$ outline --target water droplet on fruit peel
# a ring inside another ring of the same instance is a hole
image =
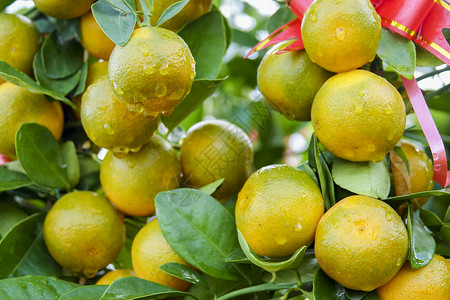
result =
[[[179,89],[177,90],[176,90],[170,94],[169,98],[173,100],[177,100],[181,99],[184,95],[185,94],[185,90],[183,89]]]
[[[143,146],[138,146],[140,147],[130,148],[129,151],[130,151],[134,153],[135,153],[139,152],[142,147]]]
[[[344,41],[346,37],[346,31],[344,27],[337,27],[336,29],[335,36],[336,34],[336,39],[339,41]]]
[[[387,139],[388,141],[392,141],[395,135],[396,131],[394,130],[392,131],[388,134]]]
[[[144,57],[148,57],[149,55],[149,49],[143,46],[140,46],[139,49]]]
[[[396,266],[399,267],[402,263],[402,259],[403,258],[399,257],[396,262]]]
[[[174,110],[169,110],[167,111],[163,111],[162,114],[164,116],[169,116],[173,111]]]
[[[389,115],[392,114],[393,110],[392,109],[391,104],[388,104],[386,108],[384,110],[385,114]]]
[[[153,64],[149,63],[145,63],[143,67],[143,69],[144,73],[148,75],[152,74],[156,71],[156,67]]]
[[[314,9],[312,12],[311,10],[310,17],[311,22],[313,22],[313,23],[317,21],[318,20],[317,13]]]
[[[376,149],[375,145],[373,144],[368,144],[367,148],[369,152],[374,152]]]
[[[388,222],[392,221],[393,217],[392,212],[388,210],[386,210],[385,213],[386,213],[386,217],[387,221],[390,221]]]
[[[299,223],[298,223],[294,226],[294,230],[298,232],[299,231],[302,229],[302,225]]]
[[[359,102],[355,102],[354,105],[355,113],[359,114],[363,112],[364,110],[363,104]]]
[[[278,245],[282,245],[286,244],[287,240],[285,237],[278,237],[277,239],[276,237],[276,242]]]
[[[372,233],[372,240],[375,241],[378,237],[379,232],[379,228],[378,227],[374,227]]]
[[[84,275],[89,278],[91,278],[95,276],[97,272],[97,270],[91,269],[87,269],[83,271]]]
[[[167,90],[166,86],[162,83],[157,83],[157,84],[155,88],[154,92],[157,97],[162,97],[166,95]]]
[[[107,123],[105,123],[103,127],[104,127],[105,130],[108,135],[113,135],[115,132],[111,125]]]
[[[116,88],[115,90],[116,94],[120,96],[124,94],[123,90],[120,88]]]
[[[365,90],[362,88],[360,88],[358,92],[358,96],[360,97],[364,97],[365,95]]]

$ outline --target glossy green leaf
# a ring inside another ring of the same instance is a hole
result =
[[[76,288],[80,287],[80,285],[52,277],[42,276],[23,276],[23,277],[4,279],[0,281],[0,299],[35,299],[56,300],[64,294]]]
[[[261,268],[269,272],[276,272],[282,270],[292,269],[294,270],[299,268],[301,264],[304,255],[307,247],[304,246],[296,251],[292,256],[288,258],[283,260],[277,259],[270,259],[270,260],[262,258],[254,253],[238,229],[238,237],[240,245],[244,253],[251,262]]]
[[[215,92],[220,85],[225,79],[218,79],[216,80],[194,80],[190,93],[186,97],[174,110],[169,116],[162,116],[162,121],[166,127],[170,130],[172,130],[178,126],[181,122],[193,112],[202,105],[203,102]]]
[[[173,191],[162,192],[157,195],[155,199],[156,213],[162,231],[165,237],[174,250],[190,264],[206,274],[219,278],[229,280],[238,280],[242,278],[241,270],[237,265],[228,263],[224,260],[239,246],[237,238],[235,221],[226,209],[216,200],[212,197],[194,189],[178,189]]]
[[[166,273],[181,279],[190,283],[199,285],[205,288],[209,288],[209,286],[205,279],[197,272],[190,268],[182,264],[171,262],[173,263],[167,263],[158,267],[160,269]]]
[[[79,81],[73,93],[73,97],[75,97],[82,94],[85,91],[86,87],[86,83],[88,68],[88,64],[86,61],[80,71],[81,73]]]
[[[204,193],[208,195],[210,195],[214,193],[223,183],[225,179],[223,178],[200,188],[199,190]]]
[[[21,126],[17,132],[16,137],[16,150],[17,156],[22,166],[29,177],[36,183],[46,187],[66,189],[70,188],[70,183],[67,177],[67,164],[66,164],[58,143],[50,131],[45,127],[41,125],[33,123],[26,123]]]
[[[17,223],[0,241],[0,278],[2,279],[10,277],[14,277],[28,275],[50,275],[55,276],[59,275],[61,268],[53,260],[47,250],[42,237],[42,223],[44,219],[44,215],[39,213],[30,216]],[[1,297],[0,299],[6,299]]]
[[[450,223],[450,207],[449,205],[445,214],[443,222],[446,223]]]
[[[44,94],[52,97],[55,99],[60,100],[74,109],[78,110],[78,108],[67,98],[65,96],[48,89],[42,87],[27,75],[26,74],[15,69],[9,65],[9,64],[2,60],[0,60],[0,77],[12,83],[28,90],[33,93]]]
[[[132,13],[125,13],[116,7],[104,0],[99,0],[92,5],[92,12],[96,20],[100,27],[103,31],[116,45],[123,46],[127,43],[134,29],[136,21],[136,15]]]
[[[414,44],[412,41],[397,34],[387,29],[382,28],[381,40],[377,52],[378,56],[382,59],[384,63],[393,68],[398,74],[410,79],[414,78],[414,74],[416,63],[416,52]]]
[[[33,62],[34,74],[37,81],[41,86],[45,88],[53,91],[62,95],[66,95],[75,88],[80,80],[81,74],[81,70],[76,72],[69,76],[65,78],[57,79],[50,78],[46,73],[43,66],[41,56],[41,50],[35,56]]]
[[[167,297],[181,297],[189,294],[182,292],[178,291],[169,287],[139,278],[135,277],[124,277],[126,278],[121,278],[113,282],[106,290],[101,297],[100,300],[110,300],[121,299],[125,300],[144,299],[159,299]]]
[[[320,184],[321,189],[325,205],[326,210],[330,209],[336,202],[335,199],[334,185],[331,173],[325,160],[320,150],[318,144],[318,138],[314,135],[310,138],[314,140],[313,146],[314,152],[314,158],[316,166]]]
[[[225,26],[223,22],[221,13],[217,10],[214,10],[189,23],[181,30],[178,33],[185,41],[190,48],[196,62],[196,79],[215,79],[219,71],[226,48],[227,39]]]
[[[272,32],[289,22],[295,19],[296,17],[294,13],[292,11],[288,6],[281,6],[267,21],[267,26],[268,32]]]
[[[348,299],[345,293],[345,288],[340,285],[326,275],[322,269],[319,269],[316,273],[314,278],[313,285],[313,292],[315,299],[326,300],[346,300]]]
[[[103,285],[86,285],[88,286],[83,286],[72,290],[62,295],[58,300],[98,300],[104,293],[108,287],[109,286]]]
[[[440,229],[443,225],[443,223],[437,215],[431,211],[426,209],[421,208],[420,211],[420,217],[426,227],[435,232],[439,231]]]
[[[335,183],[341,187],[357,194],[363,195],[375,198],[385,198],[389,195],[390,187],[390,173],[386,161],[384,160],[378,163],[370,162],[352,162],[338,158],[336,158],[332,168],[332,173]]]
[[[445,242],[450,243],[450,224],[446,224],[442,226],[440,231],[439,233],[442,238]]]
[[[237,248],[227,257],[226,262],[233,263],[244,263],[248,264],[252,262],[247,258],[247,257],[241,248]]]
[[[270,283],[264,283],[266,284],[257,285],[242,289],[234,291],[224,295],[217,298],[217,300],[221,300],[234,299],[239,296],[251,294],[258,292],[265,291],[274,291],[278,290],[289,289],[295,286],[295,284],[289,284],[291,283],[286,284]]]
[[[157,26],[160,26],[172,18],[182,10],[190,0],[182,0],[177,2],[176,2],[167,8],[161,15],[158,21],[157,22]]]
[[[413,209],[412,205],[408,205],[407,227],[409,236],[409,260],[413,269],[417,269],[422,267],[429,263],[432,258],[436,248],[436,243],[434,239],[429,232],[425,229],[423,224],[419,217],[413,213]]]
[[[131,258],[131,253],[132,239],[131,239],[127,237],[119,255],[113,263],[116,269],[133,269]],[[127,234],[129,234],[128,227],[127,228]]]
[[[22,173],[13,171],[5,168],[0,168],[0,191],[11,190],[27,186],[31,184],[32,184],[32,182],[28,177],[27,175]]]
[[[72,19],[57,19],[56,22],[56,27],[58,35],[61,38],[65,41],[68,41],[74,39],[81,40],[80,18],[74,18]]]
[[[0,11],[2,11],[8,6],[14,2],[16,0],[1,0],[0,3]]]
[[[402,147],[398,146],[395,146],[393,150],[401,159],[403,163],[404,163],[406,167],[408,172],[409,172],[409,162],[407,157]]]
[[[426,197],[450,195],[450,192],[443,190],[430,190],[432,191],[419,192],[401,196],[388,197],[381,200],[388,201],[403,201],[410,200],[415,198],[419,198]]]
[[[80,179],[80,166],[78,160],[78,158],[75,145],[73,141],[67,141],[61,145],[61,151],[64,161],[66,165],[67,177],[71,187],[75,187],[78,183]]]
[[[376,290],[371,292],[370,292],[362,299],[365,300],[380,300],[380,298],[377,293]]]
[[[83,62],[84,50],[80,43],[74,40],[64,41],[53,32],[43,42],[41,50],[41,61],[47,77],[54,79],[58,79],[65,78],[75,73],[82,68]]]
[[[360,300],[364,299],[364,297],[369,293],[364,291],[353,290],[345,288],[345,292],[348,299],[353,300]]]

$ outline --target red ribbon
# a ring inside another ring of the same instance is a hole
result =
[[[450,47],[443,34],[442,29],[450,27],[450,5],[444,0],[370,0],[381,17],[383,26],[417,43],[448,65],[450,65]],[[445,187],[450,185],[450,173],[447,169],[447,159],[443,142],[437,129],[422,93],[415,79],[409,80],[402,77],[402,80],[425,136],[432,152],[434,164],[434,180]],[[283,51],[292,51],[299,50],[304,48],[301,35],[301,23],[305,12],[313,0],[287,0],[287,4],[298,18],[280,27],[259,43],[244,57],[246,58],[253,53],[283,41],[294,39],[294,42],[287,46]]]

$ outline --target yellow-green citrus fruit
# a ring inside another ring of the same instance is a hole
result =
[[[130,277],[136,276],[133,270],[129,269],[116,269],[118,270],[111,271],[104,274],[96,283],[96,285],[109,285],[116,280],[121,278]]]
[[[26,16],[0,13],[0,60],[3,60],[14,68],[29,75],[32,73],[32,67],[34,56],[39,49],[40,33],[34,24]],[[5,82],[1,77],[0,79],[0,84]]]
[[[364,196],[357,195],[348,197],[340,201],[324,214],[317,227],[315,238],[315,253],[317,261],[326,274],[345,287],[356,290],[371,291],[383,285],[393,278],[400,269],[407,258],[408,248],[408,233],[399,215],[387,204],[379,200]]]
[[[155,209],[154,198],[159,192],[174,189],[178,187],[181,173],[179,161],[176,153],[169,143],[162,138],[155,135],[142,148],[139,152],[135,153],[131,152],[127,154],[122,158],[117,158],[109,151],[101,164],[100,175],[101,184],[109,200],[122,212],[128,215],[137,216],[149,216],[155,213]]]
[[[102,30],[95,19],[92,13],[90,11],[84,15],[80,18],[81,40],[82,45],[88,52],[88,53],[97,58],[105,60],[108,60],[112,51],[114,50],[115,44],[109,38]]]
[[[251,141],[245,132],[237,126],[229,122],[222,120],[206,120],[198,123],[191,127],[181,142],[180,155],[180,159],[183,176],[183,180],[189,185],[196,188],[204,186],[223,178],[225,179],[223,184],[211,195],[222,202],[239,192],[239,191],[247,179],[250,175],[253,159],[253,153]]]
[[[340,0],[336,1],[324,0],[316,0],[309,7],[305,13],[302,23],[301,32],[305,48],[312,61],[326,69],[333,72],[344,72],[356,69],[373,60],[376,54],[381,36],[381,19],[377,13],[369,0]]]
[[[8,233],[10,229],[20,221],[28,216],[27,215],[27,214],[18,208],[10,204],[4,202],[0,202],[0,240]]]
[[[88,136],[97,146],[105,148],[119,154],[131,151],[137,152],[151,137],[157,128],[158,124],[158,119],[151,119],[147,118],[141,114],[127,110],[126,106],[119,101],[112,88],[109,81],[106,76],[91,84],[83,95],[81,109],[81,118],[82,124]]]
[[[237,227],[253,251],[260,256],[273,257],[281,257],[290,255],[303,246],[309,246],[313,241],[316,227],[324,211],[324,203],[321,192],[316,182],[305,172],[286,165],[272,165],[263,168],[252,174],[239,193],[235,211],[236,223]]]
[[[424,267],[417,269],[412,269],[410,263],[406,262],[398,273],[388,283],[377,289],[377,293],[381,300],[450,300],[450,262],[440,255],[435,254],[430,262]]]
[[[157,268],[160,266],[172,262],[182,264],[189,266],[181,256],[180,256],[174,251],[166,240],[159,226],[157,219],[153,219],[140,230],[133,241],[131,252],[132,263],[135,272],[138,277],[154,282],[171,287],[178,290],[186,291],[191,284],[178,278],[172,276]]]
[[[36,123],[47,127],[58,140],[61,136],[64,124],[62,107],[60,101],[49,101],[44,95],[32,93],[25,89],[8,82],[0,84],[0,133],[0,152],[12,159],[16,159],[15,146],[15,134],[22,124],[27,123]]]
[[[82,16],[90,10],[91,6],[96,0],[33,0],[36,6],[39,10],[45,14],[58,19],[70,19]]]
[[[339,157],[351,161],[370,161],[379,162],[396,144],[400,139],[404,130],[406,119],[405,107],[402,97],[394,87],[383,78],[365,70],[355,70],[349,72],[337,74],[326,81],[316,95],[311,110],[312,123],[317,137],[330,152]]]
[[[325,82],[332,74],[311,61],[305,50],[281,52],[290,42],[280,44],[272,49],[265,55],[258,68],[257,76],[258,86],[265,99],[269,105],[290,120],[307,121],[311,120],[311,109],[312,103],[317,92]]]
[[[195,75],[195,61],[188,46],[181,37],[169,30],[157,27],[144,27],[135,30],[125,46],[116,46],[111,54],[108,66],[108,75],[116,94],[129,110],[138,112],[150,117],[156,117],[159,113],[170,114],[173,110],[184,98],[190,91]]]
[[[74,272],[82,272],[86,277],[91,278],[101,269],[105,267],[116,259],[124,244],[125,240],[125,227],[119,215],[115,209],[106,198],[95,193],[87,191],[79,191],[66,194],[55,203],[46,216],[44,223],[44,239],[51,256],[62,266],[69,269]]]

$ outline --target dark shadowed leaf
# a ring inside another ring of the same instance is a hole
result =
[[[422,267],[429,263],[432,258],[436,248],[436,243],[434,239],[424,226],[418,215],[414,214],[412,205],[408,205],[407,227],[409,238],[409,260],[413,269],[417,269]]]
[[[27,175],[22,173],[13,171],[5,168],[0,168],[0,191],[11,190],[30,185],[32,182],[28,177]]]
[[[319,269],[316,273],[313,283],[313,292],[315,299],[332,300],[346,300],[348,299],[345,293],[345,288],[340,285],[326,275],[322,269]]]
[[[190,268],[182,264],[176,263],[167,263],[165,264],[160,266],[159,269],[171,275],[191,283],[199,285],[205,288],[209,288],[209,286],[205,279],[197,272]]]
[[[76,149],[75,145],[73,141],[67,141],[61,145],[61,151],[64,161],[66,165],[67,177],[71,187],[75,187],[78,183],[80,179],[80,167],[76,151]]]

